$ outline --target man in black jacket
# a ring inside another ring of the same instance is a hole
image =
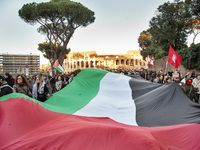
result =
[[[4,95],[12,93],[13,91],[12,87],[8,85],[4,78],[2,77],[4,76],[0,76],[0,97],[4,96]]]

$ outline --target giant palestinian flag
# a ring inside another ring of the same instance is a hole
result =
[[[69,85],[60,91],[52,95],[48,100],[43,103],[19,93],[13,93],[0,98],[0,149],[7,150],[16,150],[45,149],[49,150],[53,149],[66,150],[129,150],[137,149],[160,150],[170,149],[177,150],[200,150],[200,105],[188,99],[179,86],[179,85],[173,82],[167,85],[162,86],[158,84],[148,82],[144,80],[96,69],[85,69],[80,72]]]

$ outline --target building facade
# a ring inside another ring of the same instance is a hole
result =
[[[15,76],[18,74],[32,75],[40,72],[40,56],[38,55],[31,55],[33,54],[28,55],[16,54],[0,54],[0,74],[9,73]]]
[[[143,68],[147,69],[148,68],[146,60],[143,60],[143,58],[140,53],[140,51],[134,50],[130,50],[126,53],[128,54],[97,54],[96,51],[78,52],[74,52],[67,54],[67,59],[65,59],[63,65],[62,65],[65,71],[65,73],[72,72],[78,69],[94,68],[105,69],[114,69],[125,68],[138,69]]]

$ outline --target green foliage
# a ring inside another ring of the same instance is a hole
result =
[[[195,44],[191,45],[191,47],[183,49],[179,51],[178,52],[182,58],[183,62],[182,60],[182,64],[185,68],[190,69],[195,69],[200,70],[200,42],[199,44]]]
[[[192,17],[196,17],[194,18],[199,17],[200,17],[200,0],[185,0],[186,6],[187,4],[188,12],[194,16]]]
[[[168,55],[170,45],[176,50],[180,50],[187,47],[186,42],[187,44],[187,38],[189,34],[189,30],[190,26],[189,27],[188,20],[192,17],[188,10],[187,4],[180,0],[176,0],[173,3],[167,2],[162,5],[159,6],[157,10],[156,16],[153,17],[150,21],[149,29],[146,32],[151,35],[150,41],[148,44],[145,39],[142,42],[138,40],[139,45],[142,49],[141,54],[145,57],[149,55],[155,59],[159,59],[164,57]],[[141,38],[141,34],[144,34],[144,30],[140,35],[139,39]]]
[[[151,19],[149,32],[151,33],[152,37],[152,42],[156,43],[163,51],[164,55],[168,55],[168,53],[170,45],[176,49],[176,50],[181,49],[187,47],[186,43],[187,39],[188,32],[187,31],[187,26],[185,14],[185,6],[183,2],[171,3],[167,2],[160,6],[159,6],[157,15]]]
[[[43,34],[47,36],[47,40],[51,43],[56,43],[60,46],[56,47],[55,48],[53,44],[48,45],[39,45],[39,50],[42,51],[45,49],[44,54],[46,58],[50,59],[51,65],[57,59],[58,59],[61,66],[66,56],[67,48],[69,41],[73,35],[73,34],[78,27],[85,27],[94,22],[95,18],[94,16],[94,12],[90,10],[86,7],[81,4],[82,3],[75,2],[68,0],[52,0],[49,2],[42,3],[36,4],[38,3],[33,3],[25,4],[18,12],[21,19],[28,23],[32,25],[38,23],[41,25],[38,29],[38,32]],[[42,47],[44,46],[50,46],[48,47]]]
[[[27,23],[29,23],[33,25],[37,22],[35,22],[35,17],[37,12],[36,11],[36,5],[37,5],[34,1],[33,3],[25,4],[23,7],[23,9],[20,9],[18,12],[18,13],[22,20],[23,20]]]
[[[81,4],[82,3],[73,2],[69,0],[51,0],[53,1],[38,4],[36,3],[32,3],[26,4],[18,11],[20,18],[24,20],[25,22],[33,24],[38,22],[42,24],[43,24],[43,20],[46,23],[50,23],[54,22],[59,23],[57,22],[64,23],[66,22],[71,23],[71,25],[75,27],[80,26],[86,26],[94,22],[95,18],[94,16],[94,12],[90,10]]]
[[[50,62],[54,63],[54,58],[55,52],[57,56],[62,55],[63,55],[62,50],[63,50],[63,46],[61,45],[56,44],[58,43],[54,44],[56,43],[42,42],[44,43],[39,43],[38,46],[38,50],[42,52],[44,57],[50,60]],[[66,59],[66,54],[67,54],[72,50],[68,49],[65,49],[65,53],[64,54]]]
[[[151,34],[147,31],[143,31],[142,33],[141,31],[139,38],[138,39],[139,47],[143,50],[145,50],[151,43]]]

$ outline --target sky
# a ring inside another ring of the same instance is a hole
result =
[[[72,52],[95,51],[99,54],[107,53],[112,54],[122,53],[126,54],[130,50],[139,50],[138,38],[141,32],[149,28],[149,20],[156,15],[156,11],[159,5],[162,5],[169,0],[100,0],[73,0],[73,1],[82,3],[86,7],[95,12],[95,22],[91,24],[86,27],[76,29],[68,45]],[[45,42],[45,36],[37,32],[37,28],[39,27],[39,24],[33,25],[35,26],[25,23],[18,15],[18,10],[21,9],[24,4],[35,2],[38,3],[44,2],[48,2],[50,0],[0,0],[0,16],[1,20],[0,27],[0,53],[17,54],[31,54],[29,53],[40,55],[40,64],[47,64],[48,60],[43,57],[41,52],[37,50],[38,46],[38,43]],[[191,39],[189,39],[187,43],[191,43]],[[173,0],[168,1],[173,2]]]

